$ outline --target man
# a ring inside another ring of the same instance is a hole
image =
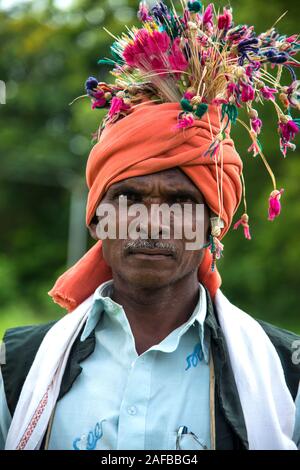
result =
[[[294,334],[255,320],[230,302],[220,290],[221,280],[216,264],[223,248],[220,241],[229,229],[242,197],[242,162],[229,135],[229,114],[234,121],[232,100],[220,109],[220,86],[213,97],[217,102],[207,104],[199,94],[188,89],[181,103],[162,98],[162,91],[156,92],[162,102],[156,103],[153,85],[142,83],[132,89],[123,76],[114,88],[90,77],[86,86],[95,106],[101,107],[110,102],[110,110],[98,142],[91,151],[87,166],[88,197],[86,222],[92,236],[99,240],[86,255],[58,279],[50,293],[54,300],[72,312],[53,324],[9,330],[5,336],[6,362],[3,366],[1,430],[6,449],[276,449],[295,450],[300,443],[299,422],[296,409],[300,370],[295,347],[299,338]],[[151,15],[143,9],[140,14],[147,24],[136,43],[130,40],[127,47],[138,49],[122,52],[128,63],[121,67],[122,74],[129,70],[131,81],[136,53],[143,55],[142,46],[147,44],[153,55],[158,44],[176,70],[187,67],[177,42],[167,51],[168,40],[163,32],[154,27],[154,17],[162,26],[164,17],[171,18],[161,1]],[[155,204],[188,209],[189,219],[172,214],[169,223],[149,216]],[[190,2],[187,14],[210,30],[212,13],[208,9],[201,17],[194,16],[201,2]],[[274,218],[280,213],[280,192],[275,189],[270,196],[269,217]],[[114,229],[108,237],[102,236],[106,205],[113,210],[105,221]],[[148,216],[135,221],[131,209],[138,203]],[[203,234],[200,246],[187,249],[191,234]],[[241,220],[247,239],[250,235],[246,210]],[[241,63],[239,59],[236,80],[240,87]],[[210,83],[206,71],[202,78],[207,90]],[[164,93],[170,95],[165,82],[161,83]],[[222,119],[222,111],[228,115],[227,125]],[[182,237],[175,236],[175,229],[181,229]],[[195,31],[194,26],[186,23],[187,30]],[[196,211],[199,206],[203,209],[199,218]],[[227,95],[225,82],[222,99]],[[245,91],[235,99],[245,98]],[[125,228],[126,237],[119,235]],[[128,204],[123,211],[124,198]]]
[[[93,305],[76,347],[71,353],[60,391],[61,399],[57,402],[48,449],[176,449],[177,429],[184,424],[189,430],[181,444],[183,449],[213,448],[210,409],[212,405],[209,391],[212,379],[209,372],[209,356],[214,350],[216,373],[215,405],[216,421],[216,448],[237,449],[247,447],[247,434],[226,346],[222,342],[222,335],[213,309],[208,291],[198,282],[197,271],[205,250],[185,250],[186,240],[150,241],[138,240],[104,239],[103,244],[103,255],[113,274],[113,281],[106,282],[96,289]],[[203,196],[189,178],[178,168],[147,175],[129,178],[111,185],[100,203],[112,202],[118,211],[121,198],[126,196],[131,203],[138,201],[148,207],[152,204],[204,203]],[[15,395],[23,385],[14,381],[12,370],[22,369],[22,381],[28,369],[27,360],[31,361],[44,336],[52,324],[13,330],[7,334],[8,362],[4,368],[4,377],[12,374],[6,385],[10,407],[13,414]],[[266,324],[262,324],[281,353],[291,390],[295,393],[293,377],[300,367],[293,371],[289,348],[296,336]],[[7,434],[10,416],[4,408],[1,421],[3,437]],[[208,209],[205,205],[204,230],[208,239],[209,225]],[[95,218],[90,227],[91,234],[97,239]],[[226,355],[225,363],[220,362],[220,353]],[[221,380],[219,367],[227,375]],[[294,435],[295,442],[299,441],[299,434]],[[20,360],[20,354],[24,354],[24,360]]]

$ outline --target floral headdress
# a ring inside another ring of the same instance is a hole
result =
[[[206,153],[207,158],[221,159],[220,147],[229,123],[240,123],[249,133],[251,144],[248,151],[261,157],[272,179],[273,189],[269,197],[268,219],[273,220],[281,211],[280,199],[283,189],[277,190],[275,177],[263,152],[259,137],[262,127],[262,121],[255,106],[269,100],[273,104],[277,115],[280,150],[285,158],[289,149],[295,150],[294,138],[300,129],[300,119],[293,118],[293,112],[300,109],[300,82],[296,77],[294,69],[300,65],[294,57],[300,49],[299,35],[286,36],[279,34],[274,27],[257,36],[253,26],[234,24],[231,8],[225,7],[222,12],[216,10],[212,3],[205,8],[199,0],[180,0],[182,5],[182,16],[177,13],[173,4],[171,9],[160,0],[150,9],[144,1],[140,2],[137,15],[142,24],[141,28],[133,27],[119,37],[113,36],[114,40],[111,46],[111,58],[100,59],[97,63],[113,65],[111,73],[115,78],[115,84],[108,84],[90,76],[85,83],[87,94],[91,99],[93,108],[108,108],[108,112],[101,124],[97,134],[98,139],[106,124],[122,118],[145,97],[157,102],[178,102],[181,106],[175,127],[184,129],[191,126],[206,113],[209,104],[220,106],[222,127],[219,133],[212,141]],[[242,225],[246,239],[250,239],[244,180],[242,173],[244,214],[234,225],[234,229]],[[282,72],[287,69],[292,81],[287,85],[281,85]],[[242,107],[250,118],[248,123],[241,120],[237,115]]]

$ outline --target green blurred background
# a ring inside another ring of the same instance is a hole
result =
[[[92,244],[85,227],[84,210],[86,199],[85,178],[85,165],[91,145],[91,133],[97,128],[103,111],[91,111],[88,99],[68,105],[76,97],[84,93],[84,80],[92,74],[99,79],[111,81],[107,67],[96,63],[99,58],[109,55],[110,36],[103,30],[103,26],[117,34],[136,22],[137,0],[27,1],[0,0],[0,79],[6,83],[6,105],[0,105],[0,295],[0,337],[6,328],[25,324],[45,322],[63,315],[65,311],[53,303],[47,294],[58,275],[75,262]],[[280,155],[275,112],[270,104],[260,111],[265,121],[261,140],[266,154],[277,177],[279,187],[286,188],[282,200],[282,214],[273,222],[267,221],[268,196],[272,188],[270,179],[259,157],[254,158],[246,152],[250,143],[248,134],[240,127],[233,130],[236,146],[245,163],[244,167],[252,240],[245,240],[241,229],[229,232],[224,240],[225,250],[219,266],[223,279],[222,289],[231,301],[254,316],[300,333],[299,307],[300,215],[299,191],[300,171],[299,151],[289,152],[286,160]],[[298,2],[282,0],[263,2],[259,0],[232,0],[235,23],[254,24],[257,32],[266,31],[285,10],[289,11],[276,27],[283,34],[298,33],[300,7]],[[216,6],[227,6],[229,2],[215,2]],[[234,220],[244,211],[242,205]]]

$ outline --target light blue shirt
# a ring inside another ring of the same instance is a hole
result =
[[[206,314],[206,297],[204,287],[199,284],[199,301],[188,321],[174,330],[158,344],[151,347],[141,355],[137,354],[131,328],[123,308],[110,298],[113,281],[109,281],[99,286],[94,295],[94,305],[90,313],[81,338],[82,342],[95,329],[96,342],[94,352],[80,365],[84,368],[68,393],[58,402],[48,449],[120,449],[144,450],[175,449],[177,431],[180,426],[187,426],[189,432],[193,432],[204,446],[210,448],[209,385],[208,347],[209,341],[205,340],[203,326]],[[191,449],[202,449],[195,439],[189,435],[182,438],[181,447]]]
[[[176,449],[176,435],[180,426],[187,426],[188,434],[182,436],[181,449],[201,449],[203,445],[210,449],[209,380],[209,342],[208,331],[203,329],[207,308],[205,290],[199,283],[199,299],[196,307],[188,321],[170,333],[164,340],[150,348],[139,356],[136,351],[134,338],[124,309],[110,298],[114,281],[108,281],[100,286],[94,293],[94,303],[81,337],[82,342],[95,329],[95,351],[81,363],[83,369],[70,390],[57,404],[49,445],[49,449],[98,449],[169,450]],[[3,449],[11,418],[7,407],[2,378],[0,373],[0,449]],[[299,447],[300,439],[300,393],[297,395],[297,417],[294,438]],[[200,442],[197,442],[190,432],[194,433]]]

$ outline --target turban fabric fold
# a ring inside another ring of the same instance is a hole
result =
[[[208,207],[215,213],[219,214],[218,182],[222,181],[223,210],[221,217],[225,223],[219,238],[223,237],[229,228],[242,196],[242,188],[240,176],[242,171],[242,162],[230,137],[230,127],[226,129],[222,146],[223,164],[204,154],[221,128],[219,107],[210,105],[203,117],[194,121],[193,126],[186,129],[174,129],[180,109],[180,103],[163,103],[145,102],[134,107],[128,115],[113,123],[107,124],[102,132],[99,142],[92,148],[87,162],[86,177],[89,190],[86,212],[86,225],[90,224],[97,207],[108,188],[114,183],[132,177],[145,175],[172,168],[179,167],[193,182],[202,194]],[[98,241],[78,262],[59,277],[49,294],[57,303],[71,311],[92,294],[99,285],[112,277],[111,269],[106,263],[102,254],[102,241]],[[221,278],[217,269],[211,271],[212,254],[206,247],[204,257],[198,269],[198,279],[209,289],[212,299],[221,284]]]

